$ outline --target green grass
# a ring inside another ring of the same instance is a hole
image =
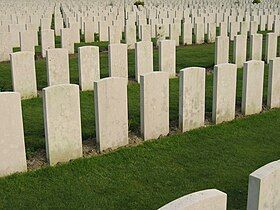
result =
[[[22,102],[23,106],[24,122],[25,135],[26,141],[27,155],[30,156],[39,149],[44,149],[44,132],[42,104],[42,98],[35,98],[37,99],[26,100]],[[199,66],[208,68],[213,66],[214,62],[214,44],[205,44],[203,45],[195,45],[177,48],[176,57],[177,55],[177,72],[181,69],[192,66]],[[83,139],[95,138],[95,128],[93,96],[92,92],[82,92],[81,95],[82,131],[83,135]],[[139,133],[140,127],[140,109],[139,105],[140,101],[139,88],[138,84],[135,83],[128,86],[129,120],[129,129],[136,133]],[[178,112],[179,79],[170,79],[170,121],[174,124],[178,124]],[[38,60],[36,63],[37,78],[38,88],[41,89],[47,86],[46,66],[44,60]],[[206,87],[206,108],[207,116],[210,117],[212,108],[212,76],[211,74],[207,76]],[[78,84],[78,69],[77,58],[76,55],[70,59],[70,68],[71,82]],[[101,53],[100,64],[101,62],[101,77],[108,77],[108,57],[107,53]],[[134,50],[128,52],[129,64],[129,77],[134,79]],[[238,91],[237,104],[241,105],[242,75],[242,70],[238,70]],[[154,69],[158,71],[158,50],[154,49]],[[2,79],[6,81],[4,90],[12,89],[11,84],[11,80],[9,83],[9,75]],[[9,64],[2,64],[4,68],[0,68],[0,71],[5,71],[7,76],[9,71]],[[266,72],[266,79],[267,77],[267,70]]]
[[[218,188],[228,194],[229,209],[245,209],[246,205],[248,174],[265,164],[279,158],[279,148],[280,110],[275,109],[268,112],[216,126],[211,126],[145,143],[136,147],[123,148],[108,154],[100,156],[72,161],[68,164],[54,167],[49,167],[23,174],[11,176],[0,180],[0,208],[72,208],[111,209],[155,209],[183,195],[196,191],[208,188]],[[28,157],[33,156],[36,152],[45,148],[44,137],[43,107],[41,97],[22,101],[26,148]],[[176,72],[186,67],[197,66],[211,69],[214,64],[214,44],[205,44],[180,47],[176,48]],[[83,140],[95,138],[94,101],[93,92],[81,92],[81,111]],[[138,83],[128,83],[129,129],[136,134],[140,134],[140,89]],[[178,127],[179,79],[170,79],[170,122]],[[10,63],[4,62],[0,64],[0,91],[8,91],[12,90]],[[36,56],[36,66],[37,84],[39,90],[47,86],[47,78],[45,61]],[[108,77],[108,56],[106,42],[94,42],[89,45],[98,45],[100,49],[101,78]],[[212,74],[208,74],[206,78],[206,118],[210,120],[212,108]],[[71,83],[78,84],[78,69],[77,54],[70,57],[70,71]],[[237,82],[237,110],[240,110],[242,85],[242,69],[239,68]],[[134,78],[135,59],[134,50],[128,50],[129,68],[129,78]],[[154,48],[154,70],[158,71],[158,50]],[[267,65],[265,66],[264,105],[266,101],[267,83]],[[74,45],[77,53],[77,47],[86,45],[83,43]],[[232,62],[232,42],[230,49],[230,59]],[[60,38],[55,42],[59,46]],[[36,53],[40,53],[40,49],[36,49]]]
[[[0,180],[0,208],[14,209],[23,208],[53,208],[78,209],[82,208],[95,209],[155,209],[176,198],[192,192],[208,188],[216,188],[228,193],[228,209],[245,209],[246,205],[248,176],[253,171],[267,163],[279,158],[280,144],[279,145],[280,110],[273,110],[266,113],[237,120],[217,126],[212,126],[196,130],[180,135],[176,135],[145,143],[136,147],[123,148],[111,153],[96,157],[76,160],[60,166],[46,168],[19,175],[14,175]]]
[[[42,100],[41,98],[36,98],[34,99],[26,100],[22,101],[26,149],[28,158],[38,151],[45,148],[44,137],[43,109]],[[188,67],[195,66],[208,68],[212,68],[214,64],[214,58],[215,44],[203,44],[199,45],[181,46],[176,48],[176,71],[178,72],[182,69]],[[81,99],[82,132],[83,136],[83,140],[96,138],[95,137],[94,101],[92,92],[81,92]],[[140,131],[140,102],[139,85],[136,83],[129,83],[128,88],[129,127],[130,130],[139,135]],[[174,125],[178,125],[178,112],[179,83],[179,79],[170,79],[170,122]],[[12,90],[12,86],[10,65],[7,61],[3,63],[0,63],[0,91],[8,91]],[[46,64],[44,59],[36,59],[36,67],[37,85],[39,90],[47,86],[47,79]],[[212,108],[212,74],[206,76],[206,116],[210,119]],[[75,55],[71,55],[69,60],[70,66],[70,77],[71,83],[78,84],[78,63],[77,52]],[[100,60],[101,78],[108,77],[108,52],[104,51],[100,51]],[[128,55],[129,77],[133,80],[135,69],[135,57],[134,50],[129,50]],[[242,91],[242,69],[238,70],[237,107],[240,107]],[[156,47],[153,52],[154,56],[154,70],[159,71],[159,63],[158,50]],[[266,68],[265,74],[264,103],[266,100],[267,74],[267,66]],[[102,42],[91,43],[96,44],[101,47],[107,47],[106,43]],[[232,44],[231,42],[230,51],[230,59],[232,62]],[[86,45],[83,43],[80,44],[76,44],[76,47]]]

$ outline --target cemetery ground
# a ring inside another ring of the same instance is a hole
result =
[[[234,121],[213,126],[210,121],[212,102],[212,70],[214,63],[215,44],[204,44],[176,48],[176,64],[177,71],[187,67],[203,67],[207,68],[206,87],[206,128],[197,129],[180,135],[177,129],[178,125],[179,101],[179,78],[170,79],[170,115],[171,135],[157,140],[142,142],[137,139],[137,146],[125,147],[112,152],[73,161],[54,167],[46,167],[23,174],[13,175],[0,180],[0,208],[51,208],[78,208],[83,207],[99,209],[156,209],[172,200],[192,192],[208,188],[216,188],[228,193],[228,209],[246,209],[248,177],[251,172],[268,163],[279,158],[279,150],[280,110],[276,109],[248,117],[238,118]],[[32,162],[45,147],[42,97],[22,101],[26,148],[30,168],[32,168]],[[128,103],[130,136],[135,137],[140,137],[140,92],[139,85],[132,80],[134,76],[134,50],[128,50],[129,70]],[[93,92],[81,92],[81,111],[83,140],[93,143],[95,127]],[[2,62],[0,66],[0,76],[1,91],[7,91],[12,90],[10,63]],[[36,66],[37,82],[39,90],[47,86],[46,62],[36,55]],[[106,50],[107,43],[92,43],[100,46],[100,62],[101,78],[108,77],[108,58]],[[77,54],[69,56],[71,83],[78,84],[78,61]],[[242,69],[239,69],[237,83],[237,116],[240,112],[242,89]],[[266,64],[265,73],[264,96],[264,105],[266,103],[268,72],[268,67]],[[158,71],[158,51],[154,48],[154,69]],[[231,43],[230,57],[232,61],[232,45]],[[134,144],[132,138],[130,143]]]

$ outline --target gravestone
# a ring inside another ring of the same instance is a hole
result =
[[[206,73],[205,68],[194,67],[190,67],[180,71],[179,100],[179,127],[182,132],[185,132],[197,128],[204,126],[205,110],[205,75]]]
[[[155,139],[161,136],[166,136],[169,132],[169,75],[164,72],[150,72],[152,73],[147,73],[140,76],[140,102],[141,124],[141,133],[144,139],[144,140]]]
[[[237,70],[237,66],[234,64],[220,64],[214,66],[213,85],[213,96],[212,115],[212,119],[215,124],[217,124],[221,123],[225,121],[230,121],[234,119],[235,118],[236,88]]]
[[[94,97],[95,105],[96,137],[97,144],[99,152],[110,148],[115,149],[119,147],[124,146],[128,144],[128,119],[127,96],[127,79],[123,78],[115,77],[111,77],[109,78],[105,78],[98,81],[94,82]]]
[[[25,150],[24,136],[22,114],[21,101],[19,93],[11,92],[2,92],[0,95],[0,116],[1,114],[0,128],[0,177],[6,176],[12,174],[12,173],[23,172],[27,171],[26,157]]]
[[[51,49],[55,48],[54,31],[55,30],[50,29],[49,30],[45,30],[41,31],[41,40],[42,52],[42,56],[43,58],[46,57],[46,51],[47,49]]]
[[[248,115],[255,114],[261,112],[262,108],[263,89],[264,75],[264,62],[262,61],[252,60],[244,63],[243,73],[242,98],[242,104],[241,108],[242,112],[244,115]]]
[[[233,58],[234,62],[237,66],[237,68],[241,68],[243,67],[243,63],[246,62],[247,50],[247,36],[243,35],[238,35],[234,37],[234,49]]]
[[[175,200],[158,209],[159,210],[226,210],[227,208],[227,194],[218,190],[214,189],[207,189],[209,190],[204,190],[189,194]]]
[[[169,73],[170,78],[171,77],[175,77],[176,75],[176,41],[172,40],[161,40],[159,43],[159,70],[165,72]]]
[[[280,160],[277,160],[266,165],[258,169],[249,175],[249,180],[248,195],[247,210],[264,210],[266,209],[275,210],[280,208],[280,198],[279,194],[280,190],[280,181],[279,183],[280,175]]]
[[[262,60],[262,41],[263,37],[262,34],[254,34],[250,36],[250,60]]]
[[[280,70],[279,72],[280,66],[280,57],[278,57],[270,61],[269,66],[268,86],[267,104],[269,108],[280,108]]]
[[[215,47],[215,62],[216,66],[218,64],[228,63],[229,57],[229,38],[226,36],[219,36],[216,38]]]
[[[127,49],[127,45],[125,44],[110,44],[109,47],[109,71],[109,76],[112,77],[122,77],[127,79],[128,77],[128,64]]]
[[[135,52],[135,80],[138,82],[140,82],[140,75],[145,74],[143,73],[153,72],[153,49],[152,42],[142,41],[136,43]]]
[[[37,93],[36,74],[35,67],[34,52],[28,51],[22,52],[24,51],[20,52],[12,53],[9,55],[11,56],[10,61],[11,59],[11,68],[12,76],[13,90],[14,92],[18,92],[20,93],[22,98],[25,99],[36,97],[37,97]]]
[[[80,103],[79,86],[72,84],[65,84],[61,85],[56,85],[49,87],[43,89],[44,120],[45,128],[46,148],[47,158],[50,165],[54,165],[60,162],[67,162],[70,160],[82,157],[82,141],[81,126],[80,107]]]
[[[85,91],[93,90],[94,88],[94,81],[96,81],[100,79],[100,64],[99,51],[99,47],[95,46],[84,46],[78,48],[78,57],[79,77],[80,90]]]
[[[276,58],[277,54],[277,38],[278,38],[277,34],[273,33],[267,33],[266,38],[266,54],[265,52],[266,63],[269,63],[269,60]]]
[[[67,49],[69,54],[74,54],[74,42],[71,36],[72,32],[70,28],[64,28],[62,29],[61,30],[61,46],[63,49]]]
[[[57,48],[55,49],[48,49],[46,52],[47,73],[48,85],[48,86],[62,84],[70,84],[69,67],[68,49]]]

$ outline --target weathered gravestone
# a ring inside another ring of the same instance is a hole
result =
[[[247,50],[247,36],[243,35],[238,35],[234,37],[234,49],[233,58],[234,62],[237,66],[237,68],[242,68],[244,62],[246,62]]]
[[[105,78],[95,82],[94,87],[95,114],[96,128],[96,139],[99,152],[110,148],[114,149],[128,144],[128,119],[127,96],[127,79],[118,77],[111,77],[109,78]]]
[[[143,136],[144,140],[155,139],[161,136],[166,136],[169,132],[169,77],[168,73],[162,72],[150,72],[152,73],[147,73],[140,76],[140,97],[141,129],[141,133]]]
[[[60,162],[66,162],[70,160],[82,157],[82,141],[81,126],[80,107],[80,103],[79,86],[72,84],[66,84],[62,85],[56,85],[49,87],[43,89],[44,120],[45,128],[46,148],[47,158],[50,165],[54,165]]]
[[[110,44],[108,48],[109,52],[109,76],[112,77],[119,77],[128,78],[128,64],[127,49],[127,45],[125,44]]]
[[[171,202],[160,208],[157,210],[226,210],[227,208],[227,194],[215,189],[207,189],[209,190],[204,190],[200,191],[190,194],[184,196]]]
[[[270,60],[269,66],[269,70],[268,89],[267,100],[267,104],[269,108],[280,108],[280,57]]]
[[[171,77],[175,77],[176,75],[176,42],[173,40],[161,40],[159,43],[159,70],[165,72],[169,73],[170,78]]]
[[[228,63],[229,57],[229,38],[226,36],[219,36],[216,38],[215,47],[215,63],[216,65],[226,63]]]
[[[140,82],[140,75],[145,74],[143,73],[153,72],[153,49],[152,42],[142,41],[136,43],[135,52],[135,78],[137,82]]]
[[[41,41],[42,53],[42,57],[46,57],[46,51],[47,49],[51,49],[55,48],[54,32],[55,31],[50,29],[48,30],[42,30],[41,33]]]
[[[179,100],[179,126],[181,131],[184,132],[193,129],[198,128],[204,125],[205,111],[205,68],[191,67],[192,68],[187,68],[180,71]]]
[[[70,28],[64,28],[62,29],[61,30],[61,46],[63,49],[67,49],[69,54],[74,54],[74,43],[73,39],[71,35],[72,35],[72,32]]]
[[[250,36],[250,60],[262,60],[262,43],[263,35],[261,34],[254,34]]]
[[[79,82],[81,90],[84,91],[93,90],[94,88],[94,81],[96,81],[100,79],[100,64],[99,51],[99,47],[95,46],[84,46],[78,48],[78,57],[79,77]]]
[[[236,92],[237,66],[234,64],[219,64],[214,67],[213,86],[213,96],[212,115],[212,119],[215,124],[221,123],[225,121],[230,121],[234,119],[235,117],[235,112]]]
[[[68,84],[70,83],[69,70],[69,66],[68,49],[57,48],[55,49],[49,49],[46,51],[47,71],[48,86],[54,85],[63,84]]]
[[[266,54],[265,52],[266,63],[269,63],[269,60],[276,58],[277,54],[277,38],[278,38],[277,34],[273,33],[268,33],[266,37]]]
[[[20,96],[25,99],[30,98],[37,97],[37,91],[36,76],[35,67],[34,52],[28,51],[22,52],[24,51],[20,52],[12,53],[10,55],[12,76],[13,90],[14,92],[18,92],[22,95]]]
[[[23,129],[22,112],[20,94],[12,92],[2,92],[0,95],[0,113],[1,117],[0,126],[0,177],[6,176],[18,172],[23,172],[27,170],[27,169],[24,140],[24,133]]]
[[[247,210],[276,210],[280,209],[280,160],[269,163],[250,174],[249,178],[248,197],[247,206]]]
[[[264,63],[265,62],[261,61],[252,60],[244,63],[243,74],[242,96],[242,104],[241,109],[243,114],[245,115],[249,115],[259,113],[262,109],[263,88],[264,76]]]

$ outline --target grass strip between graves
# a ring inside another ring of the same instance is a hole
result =
[[[279,159],[280,151],[280,140],[279,136],[280,124],[280,110],[278,109],[215,126],[211,126],[195,130],[182,134],[149,141],[135,147],[122,148],[116,151],[96,157],[80,159],[60,166],[49,167],[23,174],[11,176],[0,180],[0,208],[59,208],[78,209],[82,208],[99,209],[155,209],[176,198],[192,192],[208,188],[216,188],[227,193],[229,209],[245,209],[246,205],[248,176],[253,171],[267,163]]]
[[[247,189],[248,177],[250,173],[267,163],[280,158],[280,110],[276,109],[260,114],[235,120],[231,122],[199,129],[182,134],[175,135],[144,143],[135,147],[122,148],[116,151],[96,157],[80,159],[60,166],[49,167],[23,174],[11,176],[0,180],[0,208],[59,208],[124,209],[155,209],[183,195],[208,188],[216,188],[227,193],[229,209],[246,209]],[[45,148],[42,98],[36,98],[22,101],[27,156],[31,156],[39,150]],[[176,48],[177,72],[181,69],[194,66],[212,68],[214,64],[214,44],[204,44]],[[93,92],[81,92],[81,111],[83,140],[95,138],[94,103]],[[131,82],[128,86],[129,130],[139,134],[140,124],[140,93],[139,85]],[[179,79],[170,79],[170,122],[176,126],[178,123]],[[12,90],[10,63],[4,62],[0,64],[0,91],[7,91]],[[36,66],[37,83],[39,90],[47,86],[46,65],[44,59],[36,59]],[[211,118],[212,102],[212,74],[208,73],[206,79],[206,118]],[[78,64],[77,55],[70,56],[70,67],[71,83],[78,84]],[[108,77],[108,57],[107,52],[100,52],[101,78]],[[237,110],[240,110],[242,85],[242,69],[239,69],[237,83]],[[129,77],[134,78],[134,51],[130,49],[128,53],[129,65]],[[265,66],[264,103],[266,103],[267,81],[267,65]],[[154,70],[158,70],[158,50],[154,49]],[[232,62],[232,43],[230,49],[230,59]],[[106,50],[105,43],[100,43],[102,49]]]

